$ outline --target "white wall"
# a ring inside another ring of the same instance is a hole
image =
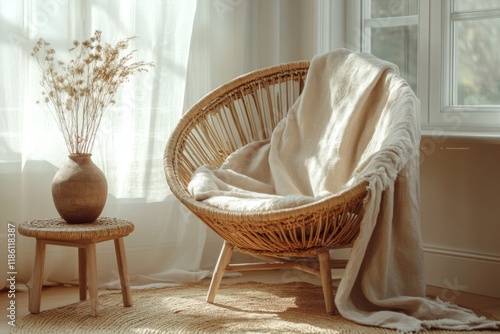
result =
[[[456,295],[461,291],[473,292],[500,298],[500,178],[497,173],[500,169],[500,144],[480,139],[453,137],[436,137],[424,136],[422,141],[421,160],[421,209],[422,227],[428,283],[448,289],[448,297]]]

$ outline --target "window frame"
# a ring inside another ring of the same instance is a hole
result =
[[[419,0],[419,13],[418,18],[412,17],[410,22],[418,21],[418,38],[417,77],[417,95],[421,102],[421,119],[422,129],[428,131],[434,131],[438,130],[447,134],[471,135],[500,136],[500,105],[488,106],[452,105],[452,54],[453,31],[452,27],[453,21],[462,16],[470,15],[466,13],[455,14],[451,12],[452,0],[435,1],[425,0]],[[347,0],[346,5],[346,47],[355,51],[364,52],[369,51],[370,35],[370,28],[374,26],[381,26],[384,22],[376,24],[377,18],[365,20],[367,12],[369,16],[369,0]],[[384,19],[386,26],[397,25],[405,25],[405,19],[399,18],[395,19]],[[482,14],[487,15],[486,11]]]
[[[457,15],[452,12],[452,0],[446,0],[438,2],[432,1],[429,10],[437,15],[431,15],[430,27],[434,33],[430,37],[431,48],[430,57],[430,66],[429,70],[431,74],[429,85],[430,99],[429,103],[432,111],[429,115],[429,123],[439,125],[446,129],[451,127],[451,131],[459,129],[469,132],[476,132],[496,130],[500,127],[500,105],[494,106],[453,105],[452,100],[454,95],[452,90],[454,71],[453,71],[455,55],[453,53],[454,34],[453,23],[457,18],[468,16],[468,12],[463,12]],[[487,15],[481,15],[476,18],[483,18]]]

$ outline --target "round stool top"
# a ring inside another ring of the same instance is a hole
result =
[[[60,218],[40,219],[23,222],[18,226],[18,230],[21,235],[40,239],[63,240],[69,240],[122,237],[126,236],[134,230],[134,225],[130,222],[122,219],[106,217],[101,217],[92,223],[70,224]]]

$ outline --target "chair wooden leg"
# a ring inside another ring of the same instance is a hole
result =
[[[336,313],[336,309],[334,301],[330,263],[330,258],[328,250],[318,254],[318,257],[320,269],[320,275],[323,291],[326,309],[327,314],[332,314]]]
[[[126,255],[124,245],[123,238],[119,238],[114,240],[116,256],[120,279],[122,292],[123,303],[126,308],[132,306],[132,300],[130,288],[130,284],[128,274]]]
[[[84,248],[79,247],[78,249],[79,277],[79,287],[80,299],[81,301],[86,300],[87,296],[87,276],[86,278],[87,273],[86,269],[87,263],[86,253],[86,249]]]
[[[88,280],[90,296],[90,302],[91,310],[90,312],[91,316],[98,316],[98,283],[97,274],[96,251],[96,244],[89,244],[86,249],[87,251],[87,268]]]
[[[224,241],[224,245],[223,246],[216,265],[212,279],[210,285],[207,297],[207,302],[212,303],[214,302],[215,296],[217,292],[227,266],[229,264],[232,253],[233,253],[231,245]]]
[[[40,313],[41,296],[43,281],[44,265],[45,259],[46,243],[43,241],[37,239],[36,243],[35,260],[31,280],[28,285],[29,291],[29,312],[35,314]]]

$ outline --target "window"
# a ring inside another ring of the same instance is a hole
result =
[[[476,1],[460,1],[456,0],[451,3],[449,20],[447,24],[449,31],[448,35],[452,58],[450,64],[451,93],[449,97],[449,105],[456,106],[462,105],[479,106],[492,106],[500,104],[500,72],[493,70],[498,67],[500,60],[498,44],[498,34],[500,30],[500,4],[496,1],[488,0]]]
[[[348,20],[347,27],[358,27],[359,33],[351,32],[348,36],[348,42],[353,48],[363,52],[368,52],[398,65],[402,76],[407,80],[422,102],[422,120],[423,128],[441,129],[451,131],[498,131],[500,123],[500,47],[498,40],[500,36],[500,0],[445,0],[441,1],[419,0],[359,0],[348,2]]]
[[[418,0],[396,1],[373,0],[364,2],[363,11],[363,27],[364,33],[363,48],[365,52],[370,52],[380,58],[389,61],[398,65],[401,73],[415,91],[417,88],[417,65],[418,43]]]

